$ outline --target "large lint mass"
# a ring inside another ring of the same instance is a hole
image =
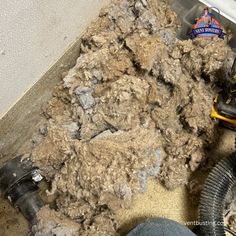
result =
[[[115,235],[119,224],[115,214],[118,209],[129,206],[135,194],[147,191],[147,177],[154,176],[169,189],[173,189],[188,182],[188,174],[196,170],[205,159],[205,149],[213,140],[215,130],[209,114],[216,89],[215,83],[218,79],[218,75],[226,70],[226,60],[230,52],[226,40],[217,39],[207,40],[202,39],[181,41],[176,38],[176,32],[179,27],[175,14],[164,0],[123,0],[112,2],[108,7],[102,10],[98,19],[88,28],[81,41],[81,53],[75,66],[71,69],[57,88],[45,111],[48,120],[47,134],[41,143],[33,149],[32,158],[48,180],[53,183],[49,194],[55,194],[57,212],[50,212],[49,208],[44,209],[39,213],[38,235],[55,235],[60,224],[66,235]],[[44,215],[54,216],[50,225]],[[66,232],[65,227],[72,228]],[[66,219],[62,224],[61,217]]]

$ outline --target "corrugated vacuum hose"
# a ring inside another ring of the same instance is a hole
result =
[[[233,235],[236,235],[235,233],[224,227],[224,214],[225,198],[228,192],[231,188],[236,182],[236,152],[226,158],[222,160],[214,167],[212,171],[209,175],[203,188],[201,195],[199,210],[199,216],[201,232],[204,236],[222,236],[226,235],[225,231],[226,231]]]

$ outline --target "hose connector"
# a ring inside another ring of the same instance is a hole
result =
[[[38,194],[39,189],[38,184],[42,179],[42,177],[39,172],[38,168],[34,167],[31,161],[27,159],[22,159],[22,156],[18,156],[13,159],[8,161],[0,170],[0,191],[3,195],[6,198],[14,205],[12,206],[19,208],[21,212],[24,216],[32,225],[36,223],[36,215],[39,210],[43,205],[43,201]]]

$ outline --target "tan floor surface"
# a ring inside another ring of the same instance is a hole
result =
[[[154,179],[150,179],[148,182],[148,192],[146,193],[135,196],[131,209],[120,210],[118,213],[118,217],[121,223],[121,227],[119,232],[123,234],[140,222],[147,218],[159,217],[163,217],[171,219],[176,221],[180,223],[184,223],[187,221],[193,221],[197,219],[197,207],[192,205],[188,197],[186,188],[184,187],[179,188],[174,191],[168,191]]]

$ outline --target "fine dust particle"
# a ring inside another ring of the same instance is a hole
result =
[[[47,131],[35,144],[32,153],[32,159],[41,170],[46,179],[52,183],[52,188],[46,192],[56,196],[56,214],[75,225],[78,235],[115,235],[120,226],[115,213],[122,208],[129,208],[134,198],[138,193],[147,191],[147,183],[149,175],[158,178],[166,188],[173,190],[188,183],[188,176],[196,171],[206,158],[206,146],[210,146],[215,140],[216,132],[214,123],[209,117],[213,98],[218,89],[216,85],[218,78],[229,67],[227,60],[231,52],[227,45],[227,40],[216,39],[208,40],[201,39],[180,41],[176,38],[176,31],[179,27],[176,16],[165,0],[151,0],[147,1],[133,0],[115,0],[106,8],[102,10],[98,18],[87,30],[81,40],[81,53],[75,65],[63,79],[60,85],[55,88],[54,95],[43,112],[48,120]],[[46,228],[55,227],[47,224]],[[39,213],[39,222],[42,217]]]

